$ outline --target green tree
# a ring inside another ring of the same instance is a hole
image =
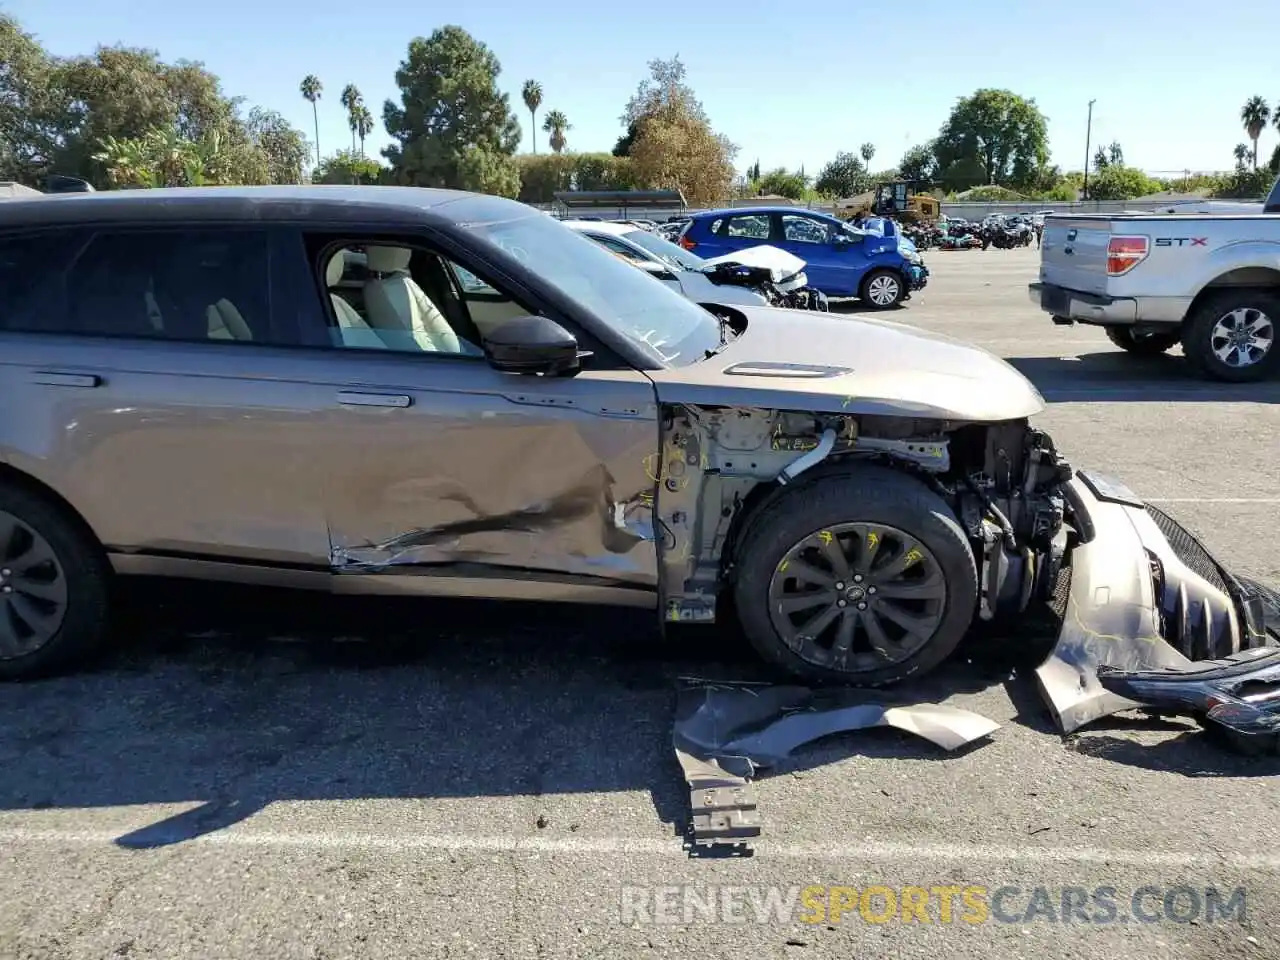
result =
[[[540,83],[532,78],[524,82],[521,93],[523,101],[531,116],[531,152],[536,155],[536,135],[537,125],[536,114],[543,101],[543,91]]]
[[[567,142],[565,134],[572,127],[564,113],[558,110],[553,110],[548,112],[544,119],[543,130],[549,134],[549,144],[553,152],[558,154],[563,152]]]
[[[789,171],[784,168],[778,168],[767,172],[755,182],[757,192],[764,195],[780,196],[795,200],[803,199],[809,185],[808,179],[803,173]]]
[[[865,165],[869,168],[870,164],[876,153],[876,148],[874,144],[870,142],[864,142],[859,149],[860,155]]]
[[[813,187],[820,194],[838,199],[849,198],[871,189],[866,164],[856,155],[851,152],[841,151],[821,169]]]
[[[934,143],[934,149],[941,176],[951,189],[984,184],[1020,188],[1033,181],[1048,159],[1047,122],[1034,100],[1021,97],[1008,90],[984,88],[957,102]]]
[[[343,150],[322,160],[312,174],[312,182],[319,184],[376,184],[382,181],[387,172],[385,168],[375,161],[360,156],[350,151]]]
[[[904,154],[899,164],[899,169],[902,179],[922,181],[932,181],[936,174],[936,162],[933,144],[925,144],[911,147]]]
[[[304,169],[309,155],[309,147],[300,131],[291,127],[286,119],[278,112],[254,106],[250,111],[245,123],[246,133],[254,151],[260,154],[266,166],[266,182],[274,184],[294,184],[302,182]]]
[[[55,82],[57,64],[30,34],[26,33],[12,17],[0,12],[0,179],[36,185],[52,168],[63,134],[70,122],[71,106],[60,96],[61,90]]]
[[[733,162],[737,149],[727,138],[714,132],[702,105],[685,80],[686,71],[678,56],[668,60],[655,59],[648,64],[650,75],[638,85],[636,92],[629,100],[620,119],[630,141],[623,155],[632,157],[634,172],[639,182],[654,188],[678,188],[691,204],[711,203],[727,197],[734,174]]]
[[[355,85],[350,83],[345,85],[340,94],[340,102],[347,115],[348,125],[352,135],[352,143],[351,150],[354,154],[356,148],[357,131],[358,125],[357,118],[359,108],[363,106],[362,94]]]
[[[1254,171],[1258,169],[1258,140],[1271,118],[1271,110],[1266,100],[1259,96],[1253,96],[1248,99],[1241,110],[1240,118],[1249,138],[1252,142],[1252,163]]]
[[[318,129],[318,109],[317,104],[322,95],[323,85],[319,78],[313,74],[308,74],[300,84],[300,91],[302,95],[313,106],[313,120],[314,126],[317,164],[320,164],[320,141]]]
[[[1161,184],[1149,177],[1142,171],[1119,164],[1109,163],[1090,179],[1089,188],[1090,199],[1101,200],[1127,200],[1161,191]]]
[[[521,140],[520,125],[512,113],[507,95],[498,91],[499,62],[490,49],[461,28],[451,25],[436,29],[429,38],[417,37],[409,45],[408,54],[397,70],[396,81],[401,91],[401,104],[388,100],[383,107],[384,126],[393,142],[382,152],[392,166],[396,180],[402,184],[481,190],[486,188],[514,197],[519,191],[519,177],[512,160]]]

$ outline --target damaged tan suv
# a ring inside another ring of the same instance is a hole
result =
[[[498,198],[415,188],[281,187],[129,191],[11,200],[0,209],[0,677],[21,678],[80,663],[104,640],[112,575],[161,574],[334,590],[600,602],[656,608],[664,621],[711,623],[732,603],[747,638],[766,657],[797,676],[887,685],[939,665],[974,621],[1015,617],[1057,596],[1063,623],[1058,651],[1040,670],[1061,720],[1105,709],[1093,668],[1127,646],[1098,638],[1162,639],[1170,655],[1203,658],[1263,642],[1254,596],[1171,520],[1111,481],[1073,472],[1029,420],[1043,405],[1033,385],[991,353],[899,324],[791,310],[691,302],[538,211]]]

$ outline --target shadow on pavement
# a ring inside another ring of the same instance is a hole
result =
[[[1151,358],[1136,357],[1119,350],[1068,356],[1010,357],[1007,361],[1032,381],[1048,402],[1215,402],[1280,403],[1280,381],[1245,384],[1228,384],[1200,379],[1192,373],[1181,356],[1167,355]]]
[[[338,597],[169,581],[144,581],[125,588],[118,624],[117,651],[94,672],[8,687],[0,704],[0,809],[84,808],[166,803],[197,806],[116,839],[122,847],[149,848],[179,843],[232,825],[279,801],[543,796],[559,794],[649,792],[657,817],[682,837],[689,796],[670,747],[676,683],[682,678],[748,681],[773,679],[731,628],[658,633],[656,617],[639,611],[484,602]],[[907,686],[867,693],[866,701],[927,703],[1005,685],[1019,712],[1018,722],[1046,735],[1055,732],[1035,688],[1034,671],[1053,640],[1024,629],[1017,638],[975,631],[945,668]],[[1110,724],[1073,739],[1076,749],[1120,762],[1200,776],[1274,772],[1279,763],[1239,761],[1189,735],[1190,749],[1145,746],[1106,736]],[[826,765],[854,754],[885,759],[962,759],[968,751],[947,753],[910,734],[884,729],[841,734],[812,744],[769,775]]]
[[[682,631],[660,637],[655,614],[584,607],[328,596],[167,581],[144,581],[123,591],[116,652],[94,672],[7,687],[0,703],[0,809],[50,809],[195,802],[198,806],[118,839],[124,847],[155,847],[176,843],[237,823],[275,801],[387,798],[454,798],[649,791],[657,814],[678,835],[688,814],[688,791],[673,757],[671,738],[676,682],[682,677],[760,681],[771,677],[741,639],[726,630]],[[976,640],[958,653],[952,666],[905,688],[868,694],[867,700],[930,702],[1000,684],[1011,667]],[[851,754],[932,759],[955,756],[895,730],[845,734],[806,748],[786,770],[828,764]]]

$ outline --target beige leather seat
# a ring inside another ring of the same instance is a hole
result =
[[[338,330],[342,345],[348,347],[384,349],[388,346],[351,305],[332,289],[340,282],[345,270],[345,251],[339,250],[329,259],[325,273],[326,284],[338,324]]]
[[[371,326],[380,333],[398,331],[411,337],[413,342],[425,352],[463,353],[461,343],[443,315],[411,277],[408,271],[412,250],[402,247],[369,246],[367,250],[367,265],[370,275],[363,288],[365,304]]]
[[[209,339],[252,341],[253,337],[251,330],[237,308],[228,300],[224,298],[206,308],[205,312]]]

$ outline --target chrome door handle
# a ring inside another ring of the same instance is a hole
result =
[[[100,376],[89,374],[76,374],[51,371],[35,371],[31,377],[31,382],[46,385],[92,388],[100,386],[103,382]]]
[[[400,395],[358,392],[354,391],[341,391],[337,395],[338,404],[345,405],[401,408],[411,407],[412,399],[409,395]]]

